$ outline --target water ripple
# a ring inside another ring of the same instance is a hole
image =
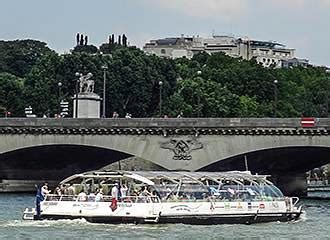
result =
[[[223,225],[201,226],[195,226],[180,224],[145,225],[123,224],[116,225],[108,224],[96,224],[90,223],[83,219],[71,220],[45,221],[26,221],[20,220],[23,211],[22,206],[26,205],[33,204],[33,197],[22,195],[0,195],[0,239],[94,239],[153,239],[157,240],[164,239],[174,239],[178,240],[183,239],[191,240],[196,239],[288,239],[330,239],[328,231],[330,224],[329,210],[330,208],[330,201],[303,201],[305,211],[300,220],[292,222],[284,223],[279,222],[250,225]]]

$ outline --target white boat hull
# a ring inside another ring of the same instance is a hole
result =
[[[227,224],[240,223],[245,224],[278,221],[289,221],[298,219],[302,211],[294,207],[288,209],[286,201],[252,202],[175,202],[151,203],[131,203],[119,202],[115,211],[110,208],[111,202],[82,202],[74,201],[47,201],[41,203],[41,211],[40,219],[56,220],[61,219],[76,219],[83,218],[90,222],[103,223],[174,223],[197,224]]]

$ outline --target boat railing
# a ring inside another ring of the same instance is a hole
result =
[[[222,198],[211,196],[213,197],[209,197],[201,199],[189,198],[191,199],[186,198],[166,199],[162,199],[162,202],[203,202],[207,201],[212,202],[264,202],[281,201],[285,201],[285,198],[281,197],[275,198],[266,197],[262,198]]]
[[[94,196],[93,197],[87,196],[82,197],[77,195],[62,195],[48,194],[47,196],[46,194],[44,201],[59,201],[80,202],[111,202],[113,201],[113,197],[108,195],[105,195],[98,199]],[[118,199],[118,202],[131,203],[159,203],[160,199],[156,196],[126,196]]]
[[[295,206],[299,201],[299,198],[297,197],[291,197],[291,204],[294,208]]]

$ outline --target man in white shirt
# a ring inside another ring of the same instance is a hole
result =
[[[113,198],[117,200],[118,200],[118,183],[115,183],[115,184],[112,189],[111,191],[111,195],[112,197]]]

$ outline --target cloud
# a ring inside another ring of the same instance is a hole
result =
[[[144,0],[140,1],[149,5],[157,7],[163,9],[193,17],[220,19],[227,21],[232,21],[245,15],[245,11],[248,7],[248,0]]]

